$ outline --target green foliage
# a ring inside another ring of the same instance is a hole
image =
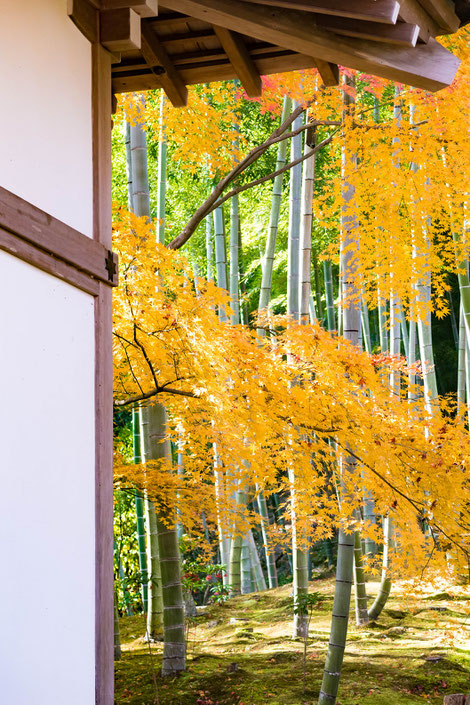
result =
[[[141,575],[139,566],[138,547],[136,529],[136,519],[134,497],[133,492],[119,490],[114,492],[114,535],[115,539],[114,566],[115,585],[119,610],[121,614],[125,614],[127,605],[130,605],[133,612],[142,611],[141,593],[140,595]]]

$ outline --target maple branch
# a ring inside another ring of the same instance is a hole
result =
[[[184,245],[194,233],[201,221],[217,207],[217,203],[225,190],[232,182],[273,145],[283,140],[288,139],[314,126],[321,125],[342,125],[336,121],[312,121],[295,130],[286,133],[287,128],[301,115],[306,111],[312,101],[304,107],[299,105],[291,114],[270,136],[266,141],[256,147],[243,159],[224,177],[220,180],[204,203],[195,212],[179,235],[168,245],[168,249],[178,249]]]
[[[197,395],[193,392],[176,389],[168,386],[166,384],[154,388],[147,392],[129,397],[124,400],[114,400],[114,407],[122,407],[149,399],[161,393],[166,393],[193,398],[197,398]]]
[[[418,516],[423,517],[423,514],[426,510],[426,504],[413,499],[403,492],[397,487],[386,479],[383,475],[376,470],[369,464],[351,450],[350,447],[346,447],[336,439],[335,439],[338,446],[342,448],[344,452],[350,455],[366,467],[391,489],[411,505],[416,512]],[[426,521],[444,536],[453,544],[459,548],[466,556],[470,555],[469,550],[446,532],[442,528],[426,511]],[[325,442],[325,439],[321,439]]]
[[[258,179],[233,189],[211,206],[205,215],[208,215],[225,202],[235,195],[251,188],[254,186],[259,185],[278,176],[315,155],[318,151],[331,142],[338,130],[335,130],[332,134],[301,157],[295,160],[290,162],[278,170]]]

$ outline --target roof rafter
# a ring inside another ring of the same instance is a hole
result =
[[[158,80],[171,102],[175,106],[183,106],[187,105],[188,95],[188,90],[179,73],[174,66],[168,55],[167,51],[158,38],[151,30],[149,26],[142,24],[142,54],[146,62],[150,68],[159,67],[163,69],[162,73],[158,72]]]
[[[244,89],[249,97],[257,97],[261,95],[262,91],[262,82],[260,74],[245,45],[241,36],[237,33],[223,27],[212,25],[215,33],[219,40],[221,45],[234,69]]]
[[[420,29],[419,34],[420,39],[426,42],[432,37],[436,36],[439,32],[439,27],[430,15],[426,11],[422,5],[416,0],[400,0],[400,6],[399,17],[405,22],[418,25]]]
[[[420,4],[424,7],[427,12],[444,31],[452,33],[457,31],[460,26],[460,20],[455,11],[455,4],[449,0],[419,0]]]
[[[280,7],[291,10],[300,10],[313,13],[344,17],[361,20],[368,20],[393,24],[397,21],[400,4],[399,0],[381,0],[381,3],[376,0],[342,0],[244,0],[256,4]]]
[[[333,63],[322,60],[314,57],[313,59],[324,85],[328,87],[335,86],[339,84],[339,69],[337,65]]]
[[[319,15],[316,20],[318,26],[341,35],[407,46],[415,46],[418,38],[420,29],[418,25],[401,22],[394,25],[390,25],[383,23],[363,21],[331,16]]]
[[[277,9],[243,1],[235,4],[229,0],[171,0],[171,9],[210,23],[219,25],[308,56],[315,56],[329,62],[342,64],[348,67],[429,90],[438,90],[451,83],[460,61],[434,40],[430,39],[428,43],[413,48],[394,46],[372,41],[341,37],[318,27],[313,16],[292,10]]]

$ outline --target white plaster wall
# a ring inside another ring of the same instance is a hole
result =
[[[18,195],[87,235],[92,236],[92,141],[91,118],[91,46],[67,16],[67,0],[0,0],[0,185]]]
[[[0,703],[7,705],[93,705],[95,701],[94,618],[95,614],[94,535],[94,466],[95,462],[94,423],[94,314],[92,297],[0,250],[0,383],[2,402],[0,414],[1,492],[0,527]]]

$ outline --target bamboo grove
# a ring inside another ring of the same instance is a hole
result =
[[[114,302],[115,409],[132,409],[133,455],[117,435],[115,456],[116,494],[129,492],[135,500],[140,555],[139,574],[150,639],[164,637],[163,674],[184,669],[184,601],[189,610],[178,539],[195,543],[208,562],[218,566],[231,595],[250,590],[250,573],[257,590],[278,585],[276,566],[282,553],[290,567],[297,605],[308,592],[309,551],[313,545],[337,543],[337,579],[330,646],[318,703],[336,702],[354,573],[357,621],[362,624],[379,616],[395,579],[446,576],[468,580],[470,541],[469,432],[468,427],[470,314],[468,232],[470,61],[466,31],[452,40],[463,64],[452,87],[433,95],[344,70],[340,87],[323,89],[314,70],[268,78],[258,106],[234,83],[193,88],[188,109],[172,110],[159,95],[125,96],[115,121],[118,167],[113,245],[120,257],[120,284]],[[453,316],[458,365],[453,394],[438,394],[431,321]],[[383,577],[377,601],[368,605],[364,585],[367,574]],[[301,637],[308,628],[305,612],[297,610],[292,635]],[[459,300],[456,317],[450,296],[452,276],[458,281]],[[157,166],[149,179],[147,153]]]

